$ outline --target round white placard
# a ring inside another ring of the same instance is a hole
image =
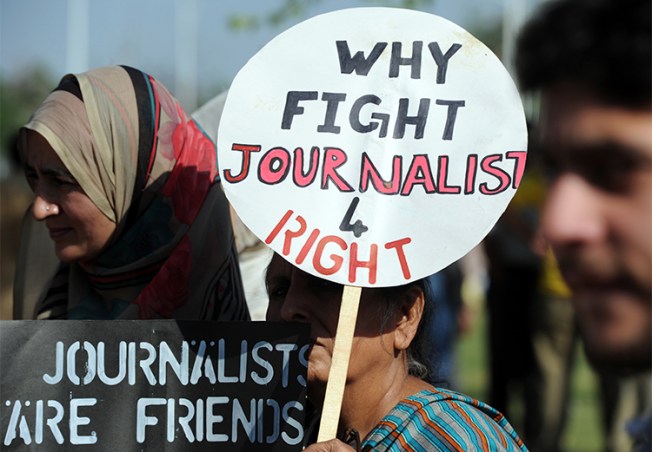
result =
[[[482,43],[454,23],[424,12],[390,8],[356,8],[332,12],[306,20],[275,37],[243,67],[231,86],[218,130],[218,161],[225,192],[241,219],[258,237],[293,264],[307,272],[343,284],[367,287],[400,285],[435,273],[462,257],[483,239],[507,207],[519,184],[525,167],[528,133],[517,87],[497,57]]]

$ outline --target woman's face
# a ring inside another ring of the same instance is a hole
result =
[[[61,261],[69,263],[76,262],[83,264],[91,261],[96,258],[109,242],[116,229],[116,224],[104,215],[84,192],[44,137],[35,131],[29,130],[26,133],[26,163],[25,172],[27,180],[35,195],[32,211],[34,218],[38,221],[45,221],[50,237],[54,241],[56,255]]]
[[[294,321],[310,323],[313,343],[309,356],[308,377],[308,394],[310,399],[319,405],[322,401],[331,364],[334,341],[343,289],[341,285],[313,276],[294,267],[278,255],[274,255],[267,273],[266,281],[269,297],[267,321]],[[388,303],[380,297],[380,291],[376,289],[365,289],[362,294],[347,376],[347,384],[358,381],[363,378],[373,382],[373,377],[382,375],[394,358],[393,334],[394,316],[384,321],[383,317],[388,308]]]

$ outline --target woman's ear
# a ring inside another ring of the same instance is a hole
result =
[[[400,306],[399,316],[397,320],[394,338],[394,348],[397,350],[406,350],[410,345],[416,334],[423,315],[424,310],[425,296],[423,291],[418,285],[411,285],[403,295]]]

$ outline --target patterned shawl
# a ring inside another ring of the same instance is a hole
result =
[[[23,292],[33,294],[35,300],[15,300],[20,303],[36,303],[35,318],[104,319],[111,318],[134,319],[170,318],[187,319],[248,320],[249,316],[243,293],[228,206],[219,181],[214,144],[185,112],[163,85],[147,74],[129,67],[117,66],[92,70],[82,74],[65,76],[58,87],[45,100],[24,128],[36,131],[45,138],[94,204],[110,219],[117,223],[117,231],[111,242],[89,269],[84,270],[77,264],[60,264],[54,276],[41,287],[31,287]],[[17,272],[27,281],[43,259],[42,253],[54,251],[26,245]],[[33,231],[39,229],[32,225],[24,230]]]

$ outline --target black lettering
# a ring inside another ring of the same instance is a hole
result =
[[[449,48],[445,54],[443,54],[437,42],[431,42],[428,46],[437,66],[437,70],[436,81],[437,84],[444,84],[445,82],[448,64],[448,62],[453,55],[461,48],[461,44],[455,43]]]
[[[336,41],[337,48],[340,65],[340,70],[342,74],[351,74],[354,70],[357,75],[366,76],[371,68],[387,46],[387,42],[382,42],[376,43],[368,58],[365,58],[364,53],[361,51],[356,52],[352,58],[347,41]]]
[[[365,232],[368,231],[368,227],[359,219],[354,222],[356,223],[351,223],[352,218],[355,211],[359,202],[359,197],[354,197],[339,227],[340,230],[344,232],[353,232],[355,237],[358,238]]]
[[[443,140],[452,140],[455,122],[456,122],[457,112],[459,107],[465,107],[465,101],[461,100],[457,101],[437,99],[436,102],[437,105],[443,105],[448,106],[447,114],[447,118],[444,129],[442,137]]]
[[[303,114],[304,108],[298,105],[299,101],[312,100],[318,100],[318,91],[288,91],[286,98],[286,102],[283,114],[281,128],[286,130],[291,128],[294,116]]]
[[[416,126],[415,135],[415,139],[419,139],[423,138],[429,110],[430,100],[431,99],[423,98],[420,101],[418,112],[416,116],[408,116],[407,112],[410,99],[404,98],[399,99],[399,106],[394,131],[393,138],[400,139],[404,137],[406,124],[412,124]]]
[[[395,78],[399,76],[399,70],[401,65],[411,66],[411,79],[419,79],[420,77],[422,54],[422,41],[414,41],[412,47],[412,57],[408,58],[404,58],[401,56],[402,46],[402,42],[395,42],[392,44],[392,48],[389,73],[389,78]]]
[[[318,132],[339,134],[340,130],[340,127],[335,125],[335,120],[339,104],[346,99],[346,93],[334,93],[324,92],[322,95],[322,100],[327,102],[327,108],[324,120],[324,124],[317,127]]]
[[[360,121],[360,112],[363,107],[369,103],[377,105],[381,104],[381,100],[378,96],[372,95],[364,95],[355,101],[350,111],[349,120],[351,126],[354,131],[362,133],[367,133],[373,131],[378,127],[378,123],[373,122],[364,126]]]

